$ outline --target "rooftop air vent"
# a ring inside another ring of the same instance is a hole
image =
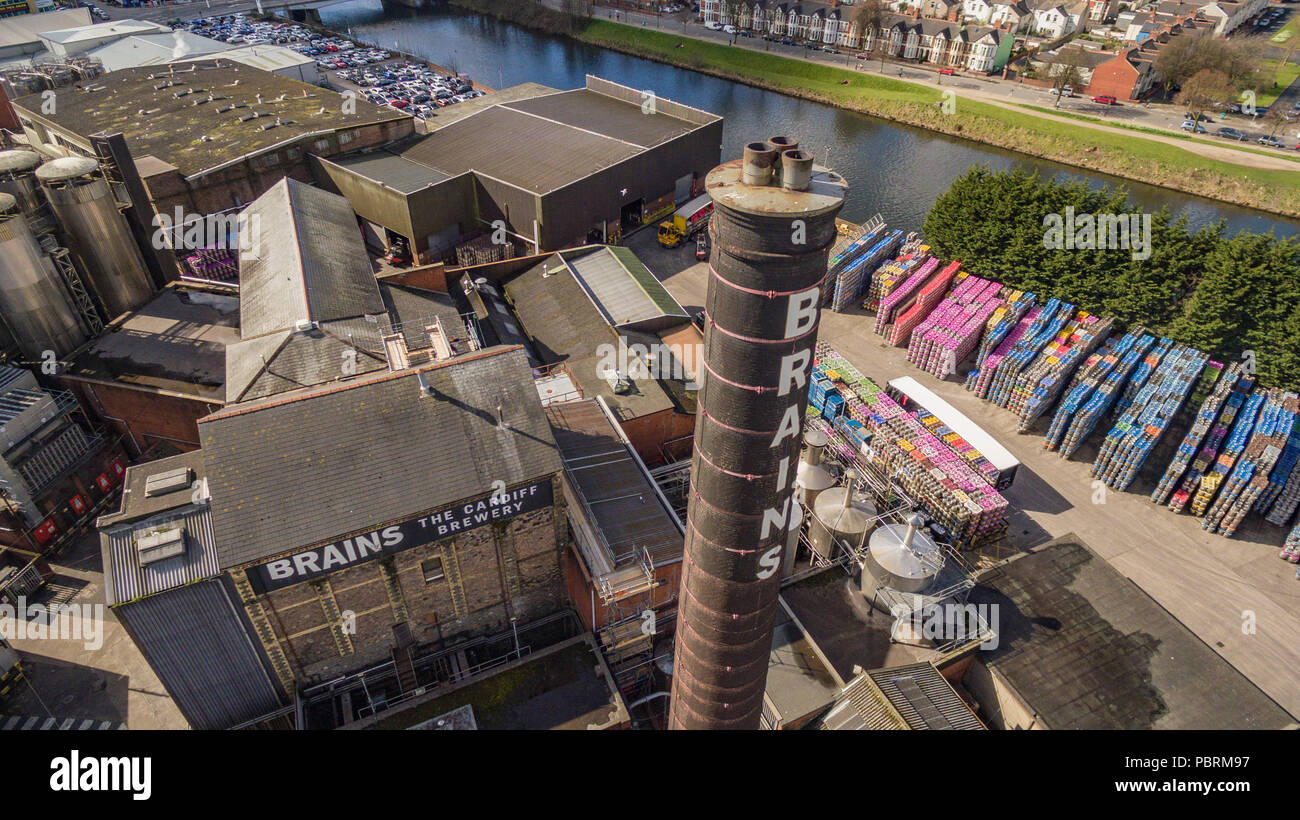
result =
[[[135,537],[139,563],[143,566],[183,555],[185,551],[184,529],[182,525],[165,529],[139,533]]]
[[[193,477],[193,471],[188,467],[183,467],[147,476],[145,487],[145,496],[154,497],[178,491],[190,487]]]

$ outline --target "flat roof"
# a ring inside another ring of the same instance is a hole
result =
[[[489,107],[505,102],[528,99],[545,94],[557,93],[559,90],[537,83],[528,82],[488,92],[482,96],[443,108],[435,109],[425,121],[426,128],[431,132],[456,122]]]
[[[896,378],[888,382],[888,386],[898,390],[916,404],[928,411],[965,440],[1000,471],[1016,466],[1020,463],[1004,446],[963,413],[922,385],[911,376]]]
[[[837,697],[843,682],[827,664],[815,646],[784,606],[777,609],[764,696],[767,705],[783,726],[798,723],[827,709]]]
[[[1005,680],[1050,729],[1277,729],[1296,725],[1295,719],[1138,587],[1071,533],[982,574],[969,597],[974,605],[997,605],[996,627],[1000,645],[980,653],[979,659]]]
[[[42,39],[61,44],[67,44],[101,39],[105,37],[122,36],[138,33],[171,33],[171,29],[161,24],[143,20],[117,20],[63,29],[47,30],[40,35]]]
[[[662,502],[650,479],[640,468],[608,418],[594,400],[549,404],[545,411],[567,472],[594,520],[591,524],[600,530],[605,544],[611,551],[604,566],[588,559],[589,571],[599,574],[607,566],[612,570],[635,564],[640,550],[644,549],[656,566],[681,561],[684,545],[684,534]]]
[[[373,181],[378,182],[403,194],[409,194],[451,178],[448,174],[386,150],[380,150],[340,157],[334,157],[323,161],[333,163]]]
[[[187,55],[207,55],[227,51],[230,47],[222,42],[183,31],[161,33],[146,33],[127,36],[86,52],[84,56],[100,60],[107,73],[125,68],[169,63]]]
[[[225,348],[239,341],[239,302],[237,296],[184,285],[174,285],[164,289],[149,302],[110,325],[86,350],[73,361],[63,375],[68,378],[113,382],[126,386],[159,391],[219,404],[225,402]]]
[[[89,9],[78,8],[76,9],[63,9],[42,13],[21,15],[5,18],[0,26],[0,48],[39,43],[41,34],[80,25],[90,24],[91,18]]]
[[[32,120],[45,121],[82,137],[102,131],[123,133],[133,156],[152,156],[174,166],[188,177],[311,134],[409,119],[409,115],[359,99],[354,114],[343,114],[340,94],[296,80],[218,57],[175,66],[127,68],[101,76],[77,91],[61,94],[56,114],[42,114],[40,93],[14,100]],[[255,112],[264,116],[246,121],[239,119]]]
[[[463,685],[441,695],[434,694],[414,705],[383,717],[372,724],[374,728],[385,730],[413,728],[425,721],[465,706],[472,706],[477,729],[487,730],[589,730],[623,726],[631,722],[626,706],[590,636],[584,634],[511,663],[486,678]]]

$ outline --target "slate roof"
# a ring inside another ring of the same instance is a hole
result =
[[[495,480],[511,486],[557,473],[560,460],[522,348],[501,347],[397,373],[380,372],[336,385],[296,391],[226,409],[199,421],[211,495],[212,520],[223,570],[322,543],[491,492]],[[421,379],[428,385],[428,395],[422,395]]]
[[[241,259],[240,282],[241,306],[241,337],[247,339],[267,333],[293,329],[298,321],[327,322],[386,312],[353,210],[346,198],[285,177],[241,212],[250,232],[258,241],[251,261]]]
[[[981,653],[980,659],[1008,682],[1049,729],[1268,729],[1293,725],[1291,716],[1139,588],[1070,534],[981,575],[969,598],[972,604],[997,605],[998,648]]]

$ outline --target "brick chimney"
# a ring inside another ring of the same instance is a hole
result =
[[[920,19],[920,9],[919,5],[917,6],[911,6],[909,10],[912,19]]]

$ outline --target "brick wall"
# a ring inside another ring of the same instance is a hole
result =
[[[81,405],[106,426],[123,436],[124,445],[134,458],[160,440],[168,441],[182,451],[197,450],[200,444],[196,420],[218,409],[221,405],[103,384],[77,381],[64,378],[64,385],[77,396]]]
[[[512,614],[521,624],[549,615],[567,606],[563,557],[568,542],[563,503],[492,525],[486,525],[445,540],[423,545],[259,596],[300,683],[327,680],[389,659],[394,642],[392,628],[403,615],[418,643],[449,642],[508,631]],[[433,557],[441,558],[444,578],[426,583],[422,564]],[[356,617],[351,635],[338,627],[349,611]],[[554,497],[563,499],[558,486]]]

